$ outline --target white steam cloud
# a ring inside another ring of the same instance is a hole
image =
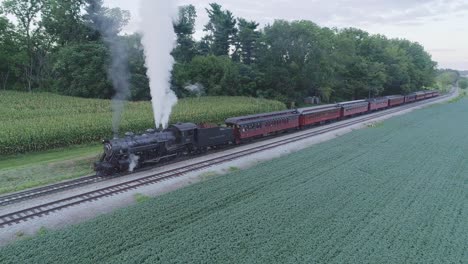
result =
[[[203,85],[199,83],[194,83],[196,84],[192,84],[185,86],[185,89],[196,95],[200,96],[204,94],[205,89]]]
[[[142,43],[145,48],[146,64],[148,70],[147,74],[150,82],[153,109],[156,128],[167,128],[172,108],[177,102],[177,98],[174,92],[170,88],[171,71],[174,63],[174,60],[171,54],[176,42],[176,36],[173,27],[173,21],[177,14],[177,10],[176,1],[170,0],[142,0],[140,8],[142,18],[141,29],[143,35],[142,39]]]
[[[130,159],[129,172],[133,172],[136,167],[138,166],[138,162],[140,158],[139,156],[132,154],[130,154],[129,159]]]

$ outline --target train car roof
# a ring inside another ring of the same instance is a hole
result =
[[[172,125],[169,127],[174,127],[180,131],[187,131],[196,129],[199,127],[196,124],[192,123],[177,123]]]
[[[310,113],[322,111],[334,109],[339,108],[341,107],[337,104],[326,104],[328,105],[315,106],[311,107],[299,108],[298,111],[300,113]]]
[[[346,105],[356,104],[363,103],[369,103],[365,100],[355,100],[353,101],[342,102],[338,104],[341,106]]]
[[[377,97],[379,98],[374,98],[368,99],[365,101],[372,102],[381,101],[385,101],[389,99],[386,97]]]
[[[386,96],[386,98],[390,99],[401,98],[405,96],[401,95],[389,95],[391,96]]]
[[[273,112],[258,114],[245,116],[229,118],[225,120],[226,125],[227,124],[247,124],[249,123],[263,121],[276,118],[280,118],[299,115],[299,113],[295,109],[293,110],[289,110]]]

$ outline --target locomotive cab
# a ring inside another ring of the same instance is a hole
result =
[[[190,123],[179,123],[172,125],[167,129],[173,132],[176,138],[175,142],[177,143],[175,144],[181,144],[185,145],[194,144],[195,142],[195,132],[198,128],[196,124]]]

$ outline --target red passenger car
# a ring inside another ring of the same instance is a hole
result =
[[[410,94],[405,96],[405,103],[410,103],[416,101],[416,94],[414,93]]]
[[[337,119],[341,117],[341,106],[334,104],[330,104],[332,105],[327,105],[312,107],[298,109],[300,116],[300,127],[306,127],[312,125],[318,124],[321,122],[323,122]]]
[[[393,96],[387,96],[387,98],[389,102],[389,107],[399,106],[405,102],[405,97],[401,95],[395,95]]]
[[[414,93],[416,94],[416,99],[417,101],[425,99],[425,92],[418,92]]]
[[[369,106],[369,102],[368,102],[364,100],[358,100],[356,101],[352,101],[340,103],[339,105],[341,108],[341,117],[346,117],[367,112],[368,112]]]
[[[436,91],[427,91],[426,94],[425,98],[432,98],[437,96],[436,93]]]
[[[366,100],[369,102],[369,111],[375,111],[380,109],[387,108],[389,105],[389,101],[387,98],[383,97],[379,98],[375,98]]]
[[[286,111],[274,112],[240,117],[230,118],[225,121],[226,125],[234,128],[234,135],[237,143],[239,143],[243,140],[276,133],[299,128],[299,113],[295,110],[288,110]]]

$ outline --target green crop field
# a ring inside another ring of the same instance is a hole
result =
[[[468,99],[463,99],[454,103],[435,106],[389,120],[378,126],[356,131],[336,139],[270,162],[263,163],[244,171],[237,171],[225,176],[215,177],[194,185],[64,230],[43,232],[39,235],[0,249],[0,263],[243,263],[468,263],[468,136]]]
[[[112,135],[112,118],[110,101],[106,100],[86,99],[62,96],[46,93],[35,93],[31,94],[7,91],[0,91],[0,155],[13,154],[34,151],[39,151],[61,147],[95,142]],[[174,108],[170,122],[221,123],[228,117],[285,109],[285,104],[275,101],[241,97],[203,97],[197,98],[182,99]],[[127,103],[122,122],[121,131],[143,131],[154,126],[152,110],[150,102],[133,102]]]

